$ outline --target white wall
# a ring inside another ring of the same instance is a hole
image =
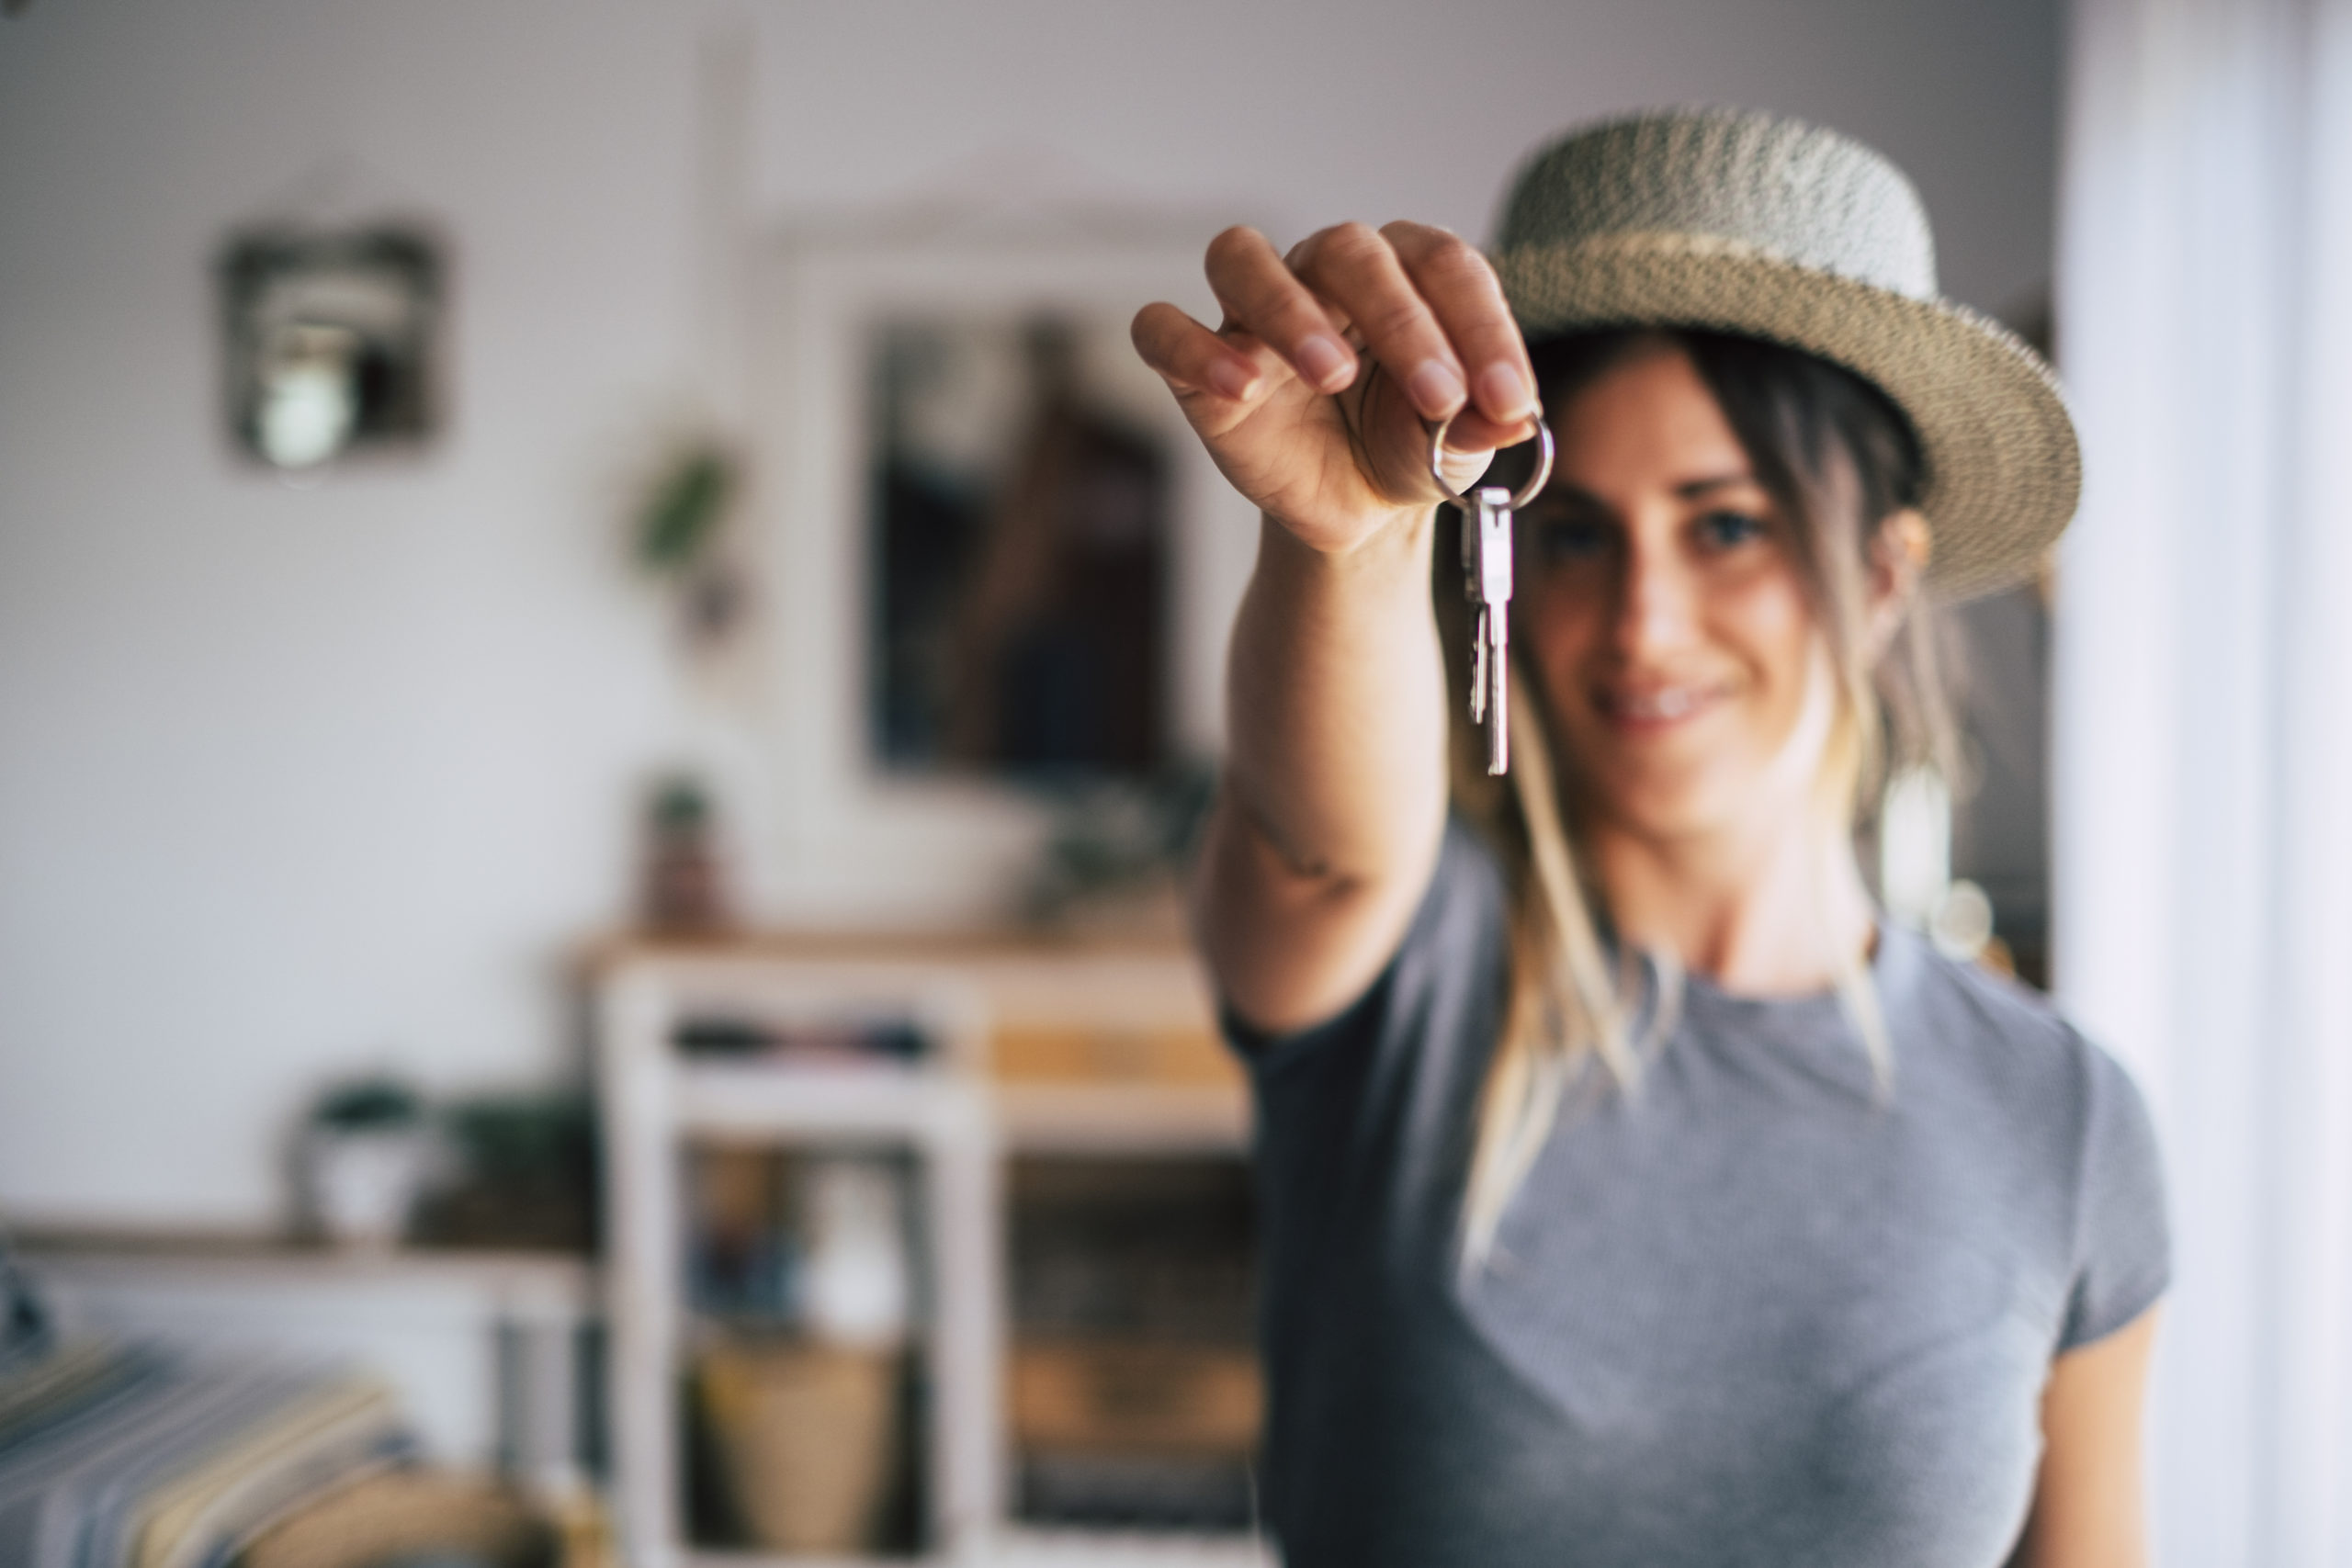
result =
[[[1510,169],[1531,145],[1584,117],[1666,102],[1724,101],[1807,117],[1854,133],[1894,157],[1918,181],[1939,226],[1947,288],[1974,304],[2000,310],[2047,282],[2059,6],[2046,0],[1459,0],[1455,3],[1224,0],[1151,5],[1017,0],[966,5],[871,0],[854,6],[796,5],[760,10],[764,54],[760,190],[773,203],[851,204],[922,180],[971,148],[1045,149],[1101,170],[1145,197],[1231,204],[1297,231],[1344,218],[1414,217],[1483,234]]]
[[[1339,216],[1412,214],[1480,232],[1507,168],[1530,142],[1585,115],[1656,101],[1728,100],[1807,115],[1871,140],[1913,171],[1939,222],[1950,291],[1998,310],[2047,278],[2057,27],[2054,0],[1889,6],[1879,0],[1507,0],[1459,5],[768,4],[639,0],[40,0],[0,28],[0,1205],[25,1218],[254,1224],[277,1211],[274,1138],[322,1075],[381,1061],[444,1085],[547,1074],[569,1059],[563,956],[627,906],[632,790],[707,724],[669,666],[661,616],[618,566],[616,517],[630,457],[654,422],[712,388],[710,254],[696,235],[697,61],[710,35],[741,27],[758,45],[748,178],[760,217],[885,201],[994,151],[1074,164],[1135,199],[1228,209],[1291,234]],[[434,453],[293,490],[240,467],[220,440],[208,261],[228,225],[260,215],[337,155],[364,161],[347,200],[434,213],[456,240],[455,428]]]

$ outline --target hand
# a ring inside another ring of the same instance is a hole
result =
[[[1137,352],[1166,381],[1218,467],[1241,492],[1312,548],[1348,551],[1402,515],[1425,510],[1442,496],[1428,469],[1428,422],[1452,417],[1446,470],[1458,488],[1475,479],[1491,451],[1532,437],[1538,413],[1529,357],[1491,268],[1476,249],[1442,229],[1399,221],[1377,231],[1355,222],[1318,231],[1282,258],[1261,234],[1246,228],[1227,229],[1208,247],[1205,273],[1226,318],[1215,333],[1166,302],[1145,306],[1131,328]],[[1365,345],[1362,358],[1348,345],[1351,328]]]

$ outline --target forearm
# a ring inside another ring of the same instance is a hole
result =
[[[1401,518],[1343,556],[1313,551],[1271,520],[1263,525],[1258,564],[1235,626],[1228,664],[1228,795],[1295,868],[1337,884],[1374,883],[1421,859],[1414,846],[1436,835],[1445,799],[1443,674],[1429,588],[1431,515],[1426,509]]]
[[[1344,554],[1314,551],[1270,519],[1264,525],[1257,568],[1237,620],[1228,665],[1228,755],[1224,791],[1205,844],[1197,906],[1204,943],[1227,995],[1253,1021],[1270,1027],[1295,1026],[1343,1003],[1368,981],[1398,937],[1433,863],[1447,798],[1443,669],[1429,593],[1431,515],[1426,509],[1402,515]]]

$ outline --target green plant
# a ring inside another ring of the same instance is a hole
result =
[[[635,551],[639,564],[658,577],[683,578],[695,570],[725,519],[738,480],[735,459],[716,446],[696,443],[680,451],[650,487],[636,523]]]
[[[422,1097],[409,1085],[393,1077],[380,1076],[354,1080],[328,1089],[313,1108],[311,1120],[320,1126],[348,1132],[396,1130],[418,1125],[424,1116]]]
[[[657,833],[670,835],[699,833],[707,827],[713,811],[707,788],[692,775],[674,774],[662,779],[653,793],[649,818]]]

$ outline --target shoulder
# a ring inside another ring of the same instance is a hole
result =
[[[1398,964],[1442,963],[1495,950],[1506,941],[1510,893],[1500,862],[1484,838],[1460,818],[1450,818],[1431,881],[1397,953]]]
[[[1496,854],[1477,832],[1458,818],[1449,819],[1437,864],[1421,901],[1388,966],[1363,998],[1385,1018],[1391,1030],[1419,1038],[1435,1033],[1450,1038],[1491,999],[1488,994],[1505,964],[1509,950],[1509,896],[1505,875]]]
[[[1289,1034],[1271,1034],[1253,1029],[1228,1011],[1222,1026],[1234,1045],[1261,1070],[1318,1055],[1318,1045],[1379,1032],[1399,1017],[1426,1012],[1438,995],[1457,989],[1447,982],[1498,957],[1508,951],[1508,890],[1500,863],[1483,838],[1459,818],[1450,818],[1430,880],[1395,951],[1364,991],[1328,1021]]]
[[[2126,1323],[2161,1292],[2169,1277],[2169,1238],[2160,1144],[2146,1099],[2123,1064],[2066,1020],[2046,998],[1974,965],[1945,958],[1915,934],[1893,932],[1904,949],[1888,989],[1898,1099],[1908,1082],[1926,1092],[1949,1129],[1975,1128],[2018,1163],[2009,1174],[2055,1199],[2072,1285],[2061,1348],[2086,1342]]]
[[[1284,1036],[1254,1036],[1228,1017],[1227,1029],[1250,1070],[1256,1107],[1256,1156],[1270,1231],[1294,1238],[1333,1226],[1344,1216],[1418,1214],[1450,1233],[1454,1213],[1447,1197],[1466,1156],[1461,1143],[1498,1032],[1509,976],[1509,907],[1506,880],[1493,853],[1475,833],[1458,822],[1449,825],[1437,865],[1408,928],[1379,976],[1353,1003],[1322,1024]]]
[[[2118,1183],[2154,1189],[2161,1177],[2152,1122],[2143,1095],[2131,1074],[2113,1055],[2068,1021],[2046,997],[1974,964],[1947,958],[1914,932],[1890,931],[1886,939],[1898,945],[1882,972],[1898,1098],[1917,1094],[1948,1137],[1997,1151],[2035,1184],[2076,1194]]]
[[[1890,926],[1883,937],[1893,948],[1880,972],[1899,1064],[1906,1055],[1927,1056],[1927,1063],[2023,1111],[2069,1111],[2062,1120],[2077,1121],[2092,1100],[2122,1097],[2137,1104],[2139,1091],[2119,1062],[2064,1018],[2048,997],[1978,965],[1947,957],[1917,933]]]
[[[1882,966],[1888,985],[1915,988],[1923,1001],[1954,1018],[1966,1020],[1984,1038],[2007,1040],[2025,1049],[2055,1048],[2075,1033],[2047,995],[1976,964],[1949,957],[1919,933],[1891,923],[1882,928],[1882,938],[1891,949]]]
[[[1507,880],[1494,853],[1473,829],[1457,820],[1449,822],[1435,869],[1407,931],[1379,975],[1352,1003],[1324,1023],[1283,1037],[1254,1037],[1227,1025],[1250,1067],[1255,1088],[1261,1156],[1322,1150],[1317,1161],[1344,1147],[1394,1175],[1428,1174],[1461,1130],[1499,1032],[1510,953]]]

